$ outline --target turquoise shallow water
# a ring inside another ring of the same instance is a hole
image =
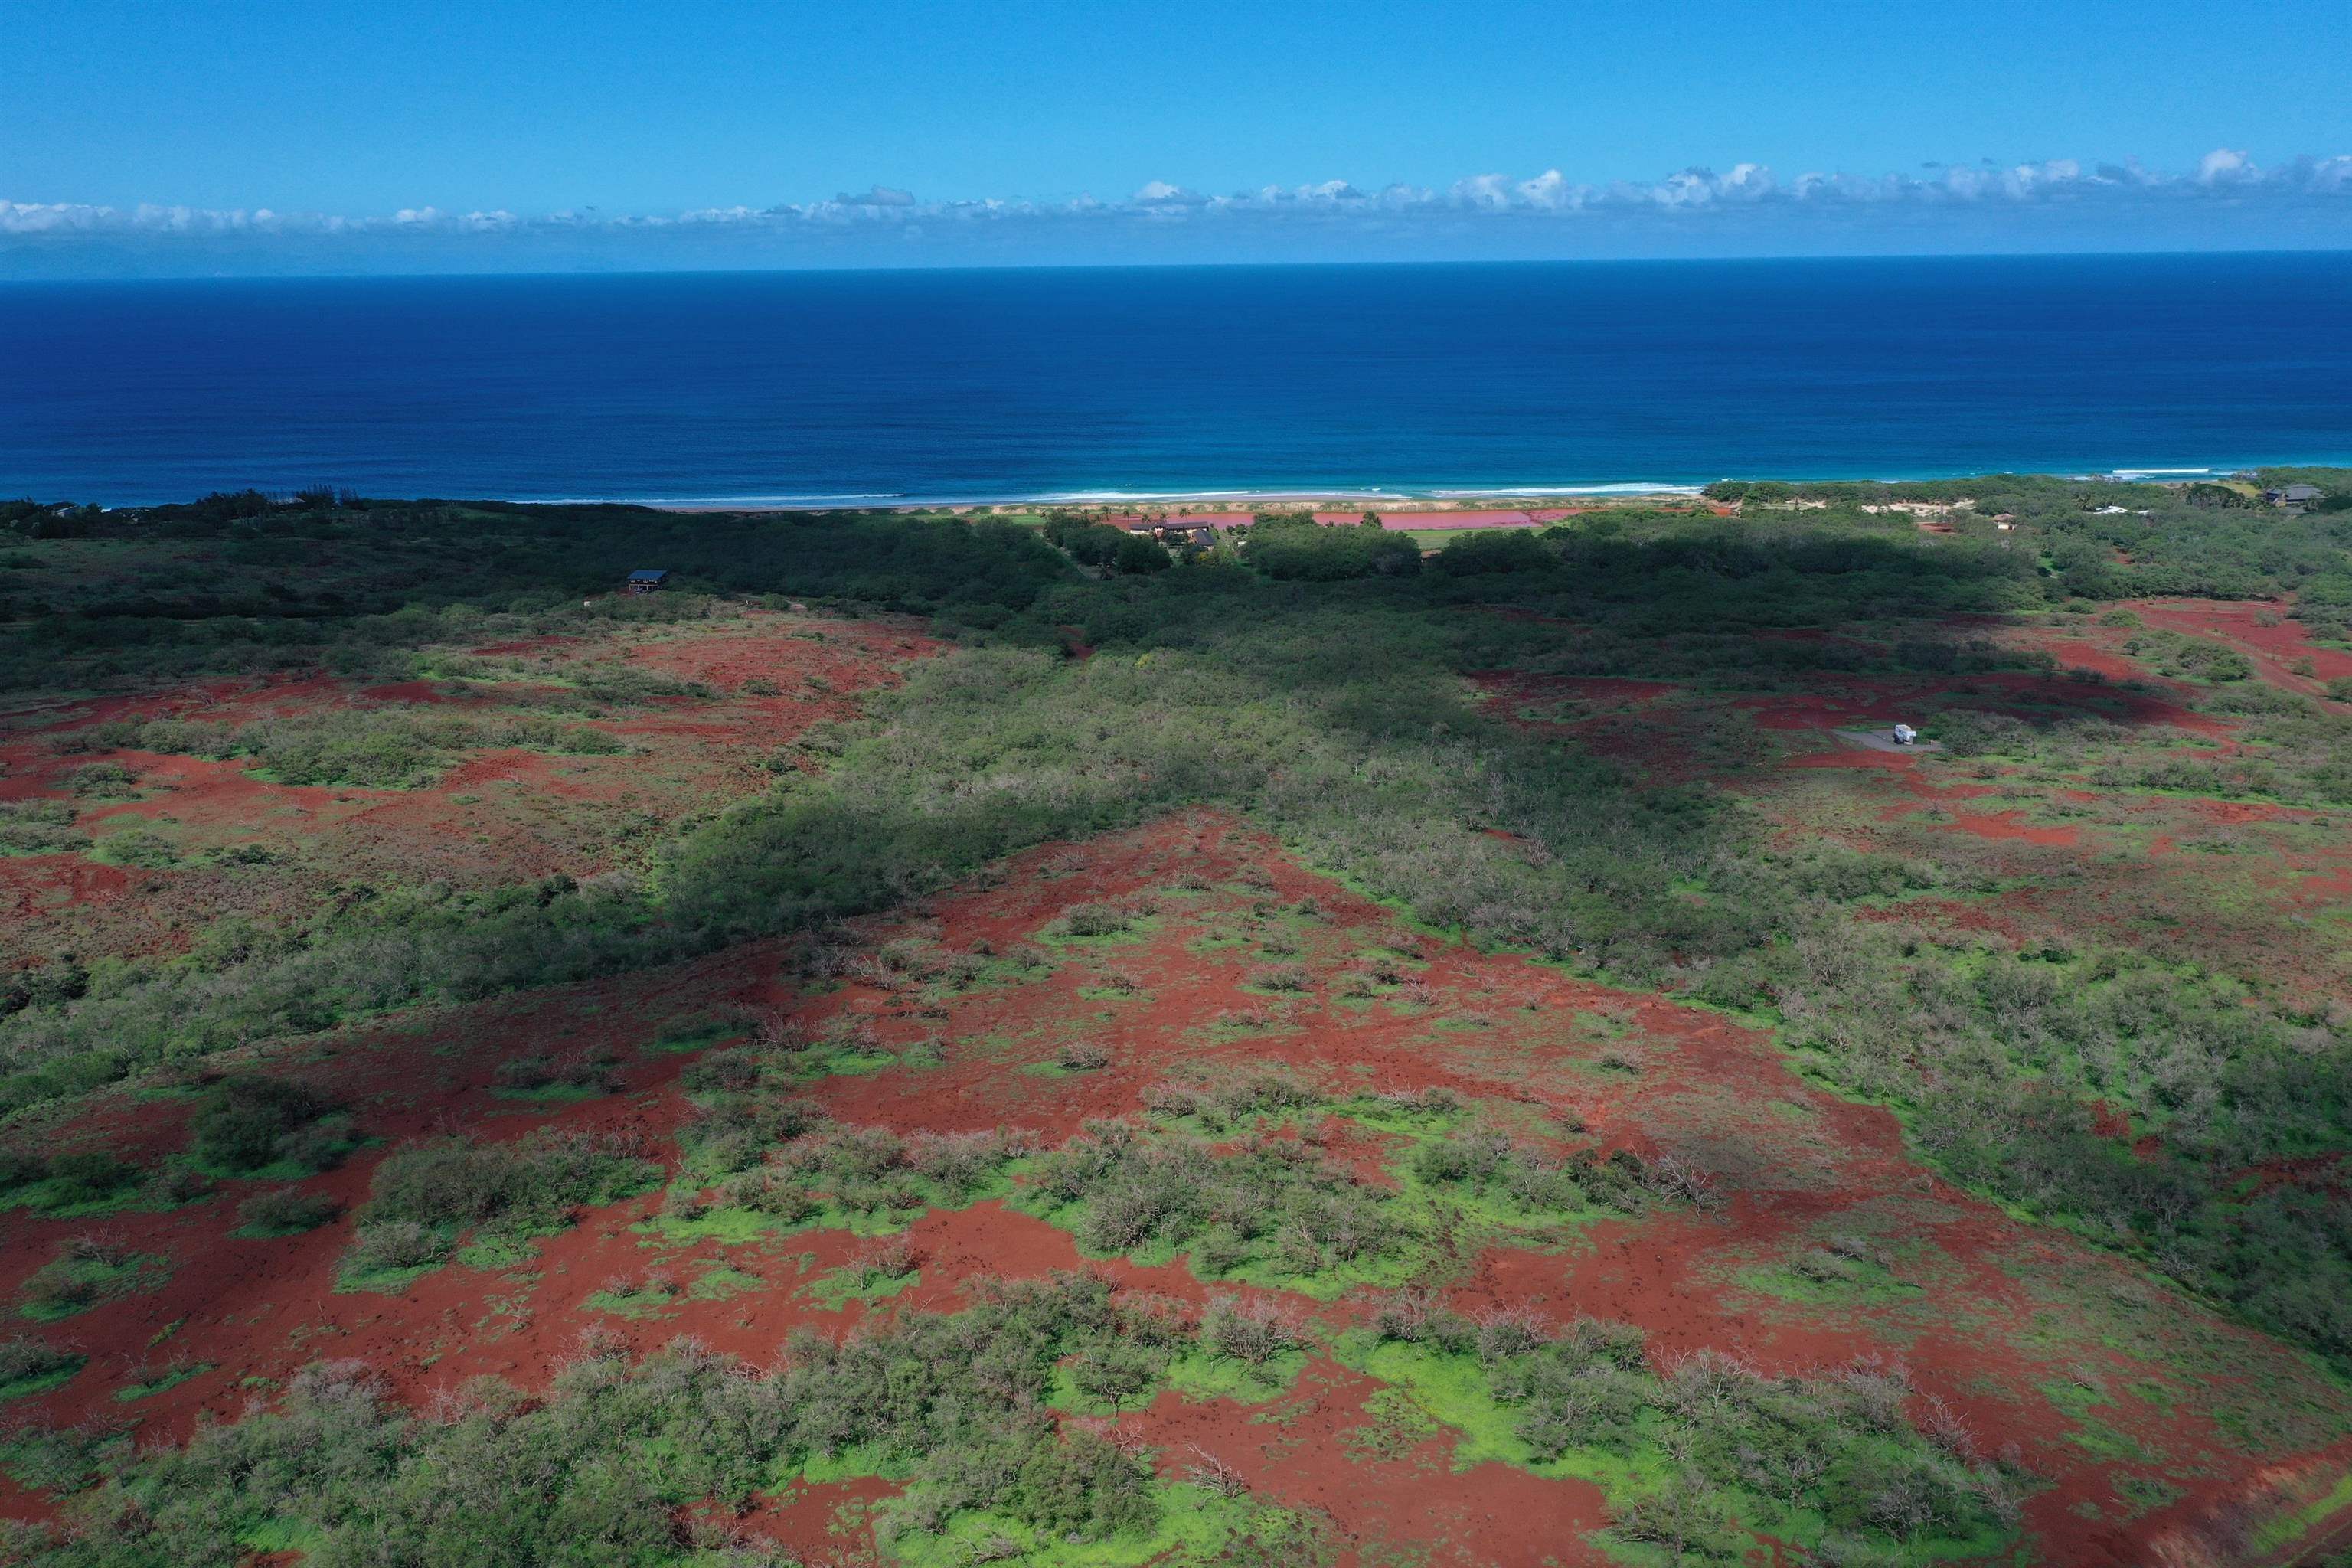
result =
[[[183,498],[217,488],[341,483],[369,493],[719,501],[867,500],[1270,490],[1472,492],[1753,477],[1920,477],[2000,468],[2074,471],[2352,460],[2352,254],[277,280],[0,285],[0,493],[121,503]]]

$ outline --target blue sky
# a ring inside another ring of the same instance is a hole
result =
[[[596,5],[576,0],[236,5],[0,0],[0,52],[17,88],[0,97],[0,276],[162,272],[1683,254],[2352,246],[2352,104],[2330,63],[2352,58],[2352,6],[2342,0],[2097,3],[1503,5]]]

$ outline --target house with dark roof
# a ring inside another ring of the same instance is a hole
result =
[[[2262,495],[2265,500],[2278,506],[2296,506],[2308,504],[2319,500],[2322,492],[2316,486],[2306,484],[2294,484],[2264,490]]]
[[[624,591],[633,595],[653,594],[665,586],[672,574],[666,570],[640,569],[632,572],[625,581]]]

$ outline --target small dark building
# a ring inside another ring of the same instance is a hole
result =
[[[2307,504],[2320,500],[2321,492],[2317,487],[2307,484],[2294,484],[2263,491],[2263,499],[2274,505],[2291,506]]]
[[[640,569],[631,572],[625,583],[625,591],[633,595],[643,595],[656,592],[667,584],[672,574],[665,570]]]

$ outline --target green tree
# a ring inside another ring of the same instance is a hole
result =
[[[1129,534],[1122,538],[1117,546],[1112,560],[1113,568],[1121,575],[1139,575],[1166,571],[1172,563],[1165,548],[1147,535]]]

